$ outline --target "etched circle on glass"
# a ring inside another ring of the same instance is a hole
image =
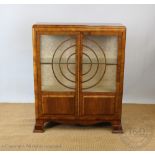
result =
[[[88,66],[84,68],[82,68],[82,81],[83,85],[82,89],[88,89],[93,87],[97,85],[102,79],[106,71],[106,58],[105,54],[103,50],[98,43],[93,40],[88,39],[86,40],[91,43],[88,43],[94,46],[91,46],[91,47],[85,44],[83,44],[82,63],[83,66]],[[65,87],[71,89],[76,89],[70,85],[76,82],[75,81],[76,71],[75,67],[76,63],[76,55],[75,51],[76,45],[74,41],[72,44],[68,42],[74,39],[71,38],[64,41],[60,44],[59,45],[54,52],[52,59],[52,70],[55,77],[58,82]],[[97,55],[97,53],[95,46],[96,46],[98,50],[100,50],[102,55]],[[62,82],[61,79],[62,76],[66,81],[67,82]],[[55,67],[55,63],[56,61],[59,67],[57,68]],[[61,76],[56,76],[58,75],[57,73],[58,71]],[[66,64],[66,68],[64,70],[63,68]],[[102,71],[99,69],[102,65]],[[102,58],[102,62],[100,62],[100,58]],[[65,49],[61,48],[64,47],[65,47]]]

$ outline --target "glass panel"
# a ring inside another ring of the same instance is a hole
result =
[[[117,56],[117,36],[85,36],[83,44],[82,70],[82,75],[83,73],[82,80],[82,85],[83,91],[96,92],[114,92],[116,89],[116,76]]]
[[[75,87],[75,59],[76,53],[75,54],[76,43],[76,38],[71,36],[51,35],[41,35],[40,46],[40,52],[41,72],[41,87],[43,91],[74,91]]]

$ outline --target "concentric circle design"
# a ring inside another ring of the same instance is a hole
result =
[[[86,50],[88,54],[91,55],[90,57],[92,61],[92,66],[90,72],[86,75],[82,77],[82,89],[89,89],[94,87],[101,82],[105,74],[106,70],[106,56],[103,50],[99,44],[95,41],[91,39],[87,38],[86,37],[83,47],[83,52],[86,53]],[[83,62],[83,70],[85,64]]]
[[[83,56],[87,56],[85,57],[87,58],[89,63],[90,63],[90,66],[88,70],[81,74],[84,75],[85,75],[89,73],[92,67],[92,61],[90,57],[88,57],[90,56],[85,53],[83,53]]]
[[[72,80],[67,77],[63,72],[62,68],[62,64],[61,64],[64,53],[71,48],[75,47],[75,45],[73,45],[69,47],[64,50],[60,56],[59,63],[59,65],[60,71],[63,76],[64,77],[71,82],[75,82],[75,80]],[[67,65],[68,67],[68,62]],[[71,55],[73,55],[72,53]]]
[[[57,81],[62,85],[67,88],[71,89],[75,89],[75,78],[73,77],[71,79],[72,74],[70,73],[68,69],[63,70],[64,65],[68,65],[66,57],[64,60],[64,57],[66,53],[72,55],[75,51],[74,49],[72,53],[67,52],[73,48],[75,48],[75,43],[73,39],[71,38],[70,38],[64,41],[60,44],[59,45],[56,49],[53,54],[52,61],[52,68],[53,74]],[[70,42],[73,42],[71,46],[70,43]],[[65,80],[66,82],[61,82]],[[65,49],[62,48],[65,47]],[[76,62],[72,63],[75,64],[75,63]],[[64,80],[62,80],[63,78]],[[62,76],[59,76],[60,75]]]
[[[97,42],[88,38],[86,38],[84,43],[83,46],[82,65],[82,89],[88,89],[94,87],[99,83],[100,83],[103,78],[106,71],[106,58],[105,54],[103,50]],[[75,89],[75,80],[76,72],[75,74],[76,66],[76,58],[75,47],[76,49],[75,39],[71,38],[69,38],[61,43],[56,49],[54,52],[52,59],[52,68],[53,74],[57,81],[62,85],[67,88],[71,89]],[[61,82],[65,80],[67,81],[65,82]],[[61,79],[63,78],[64,80]]]
[[[70,73],[75,76],[75,68],[73,72],[70,68],[71,65],[69,64],[71,63],[70,60],[73,56],[73,59],[75,55],[76,57],[76,53],[73,53],[68,57],[67,62],[67,68]]]

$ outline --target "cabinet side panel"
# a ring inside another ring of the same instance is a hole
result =
[[[120,117],[121,120],[122,107],[122,103],[123,89],[124,72],[124,68],[125,54],[125,44],[126,30],[124,29],[121,33],[120,31],[118,42],[118,61],[117,76],[117,89],[116,93],[117,93],[116,103],[116,107],[115,112],[118,113],[119,113]]]
[[[125,57],[125,51],[126,37],[126,30],[124,30],[122,34],[122,42],[121,46],[122,48],[121,61],[120,76],[120,86],[119,91],[120,89],[119,101],[120,105],[119,110],[120,108],[120,113],[122,113],[122,104],[123,90],[124,76],[124,71]]]
[[[34,76],[34,87],[35,101],[35,112],[36,118],[38,118],[39,112],[39,99],[38,84],[38,79],[37,64],[37,34],[35,28],[33,28],[32,31],[32,36],[33,50],[33,62]]]

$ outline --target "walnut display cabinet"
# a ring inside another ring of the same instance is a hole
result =
[[[114,133],[121,133],[122,131],[121,120],[122,104],[123,84],[124,68],[125,46],[126,30],[125,26],[116,24],[112,25],[106,25],[102,24],[96,25],[91,24],[69,25],[35,24],[37,25],[33,25],[33,38],[34,60],[34,76],[35,98],[35,108],[36,120],[34,132],[43,132],[45,123],[50,122],[66,123],[88,125],[103,122],[110,122]]]

